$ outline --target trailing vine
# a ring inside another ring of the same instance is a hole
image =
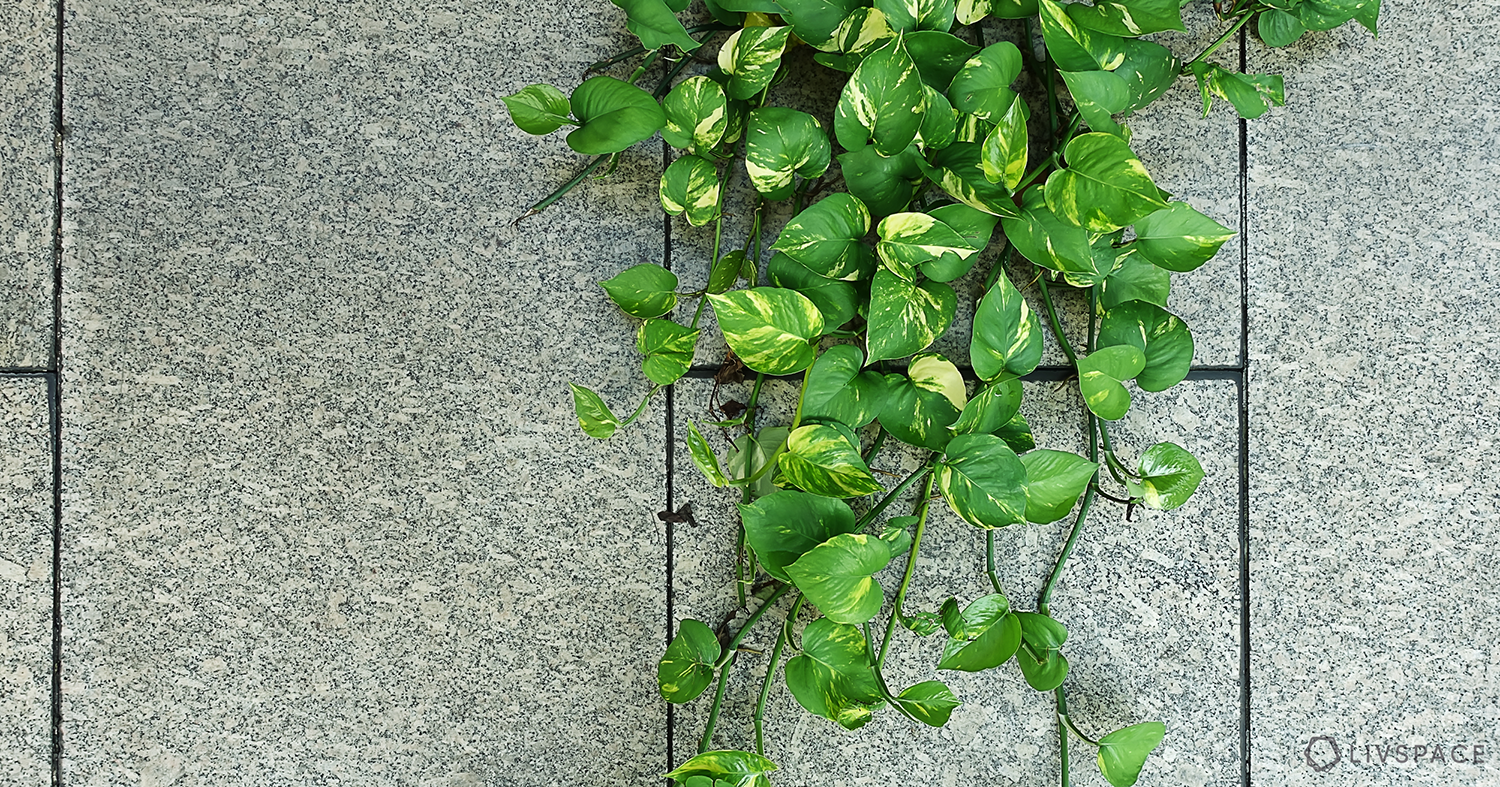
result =
[[[707,480],[740,496],[738,606],[756,608],[725,642],[704,622],[683,619],[658,666],[659,693],[672,704],[712,697],[698,751],[666,775],[685,787],[763,787],[776,767],[765,755],[763,715],[777,676],[804,709],[853,730],[887,709],[917,724],[943,727],[961,700],[939,679],[895,689],[883,672],[897,626],[945,640],[936,669],[979,672],[1014,661],[1026,683],[1056,704],[1063,785],[1068,785],[1070,741],[1096,749],[1098,768],[1113,786],[1133,785],[1166,728],[1148,720],[1091,740],[1068,714],[1066,628],[1051,616],[1051,597],[1097,501],[1168,510],[1183,505],[1204,478],[1199,462],[1180,445],[1156,442],[1129,462],[1109,433],[1140,391],[1161,392],[1186,379],[1194,353],[1190,328],[1165,308],[1173,277],[1205,265],[1233,235],[1229,228],[1160,190],[1130,146],[1129,119],[1185,76],[1197,80],[1205,115],[1219,98],[1250,119],[1285,101],[1280,76],[1238,73],[1213,59],[1248,24],[1271,47],[1355,20],[1374,33],[1380,0],[1215,0],[1224,34],[1186,63],[1142,35],[1184,30],[1179,0],[705,0],[711,21],[686,27],[678,17],[689,0],[614,0],[642,45],[592,65],[588,72],[635,66],[627,78],[591,75],[568,95],[550,85],[531,85],[504,99],[516,125],[534,135],[572,126],[566,144],[595,160],[526,215],[537,214],[634,145],[658,133],[679,154],[660,177],[660,204],[690,225],[715,227],[704,289],[682,292],[676,274],[655,263],[638,264],[601,283],[608,297],[638,323],[637,344],[652,389],[623,420],[590,388],[572,385],[576,415],[585,433],[605,440],[646,412],[653,396],[691,369],[708,305],[736,362],[756,375],[747,403],[713,425],[734,435],[722,456],[693,422],[685,446]],[[986,532],[987,595],[922,611],[906,607],[931,509],[939,497],[965,522]],[[1023,378],[1039,367],[1048,330],[1076,375],[1087,447],[1083,454],[1037,447],[1021,410]],[[754,738],[738,750],[709,750],[740,644],[784,596],[790,599],[752,715]],[[994,530],[1014,524],[1062,522],[1072,514],[1072,528],[1030,610],[1005,597],[997,575]],[[786,51],[811,46],[817,64],[848,75],[827,128],[811,114],[771,103],[778,85],[797,76],[784,66]],[[968,362],[978,386],[971,392],[958,365],[930,349],[953,325],[959,299],[953,287],[993,244],[1001,250],[975,306]],[[737,247],[724,237],[726,184],[741,161],[753,192],[749,236]],[[759,399],[767,377],[801,375],[795,413],[788,424],[761,423]],[[888,490],[870,466],[890,438],[926,452],[919,468]],[[1053,289],[1081,289],[1087,302],[1086,325],[1065,330]],[[768,203],[791,200],[794,213],[768,248],[762,246]],[[1005,271],[1032,265],[1043,314],[1034,312]],[[892,564],[904,567],[892,600],[875,575]],[[917,491],[912,514],[881,519],[892,505]],[[1017,41],[986,43],[983,21]],[[695,304],[687,325],[669,318],[682,303]],[[805,608],[817,615],[798,632],[795,624]],[[700,54],[717,43],[716,65]]]

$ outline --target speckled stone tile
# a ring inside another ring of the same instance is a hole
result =
[[[1069,627],[1070,701],[1079,723],[1096,734],[1150,718],[1165,721],[1170,733],[1141,778],[1140,785],[1221,785],[1239,780],[1238,446],[1235,387],[1229,382],[1187,383],[1169,393],[1146,396],[1114,433],[1126,456],[1160,439],[1179,442],[1200,457],[1209,475],[1198,495],[1177,512],[1138,515],[1135,522],[1123,522],[1121,508],[1101,502],[1053,598],[1053,612]],[[767,754],[781,766],[780,783],[806,785],[984,784],[1053,785],[1057,744],[1051,697],[1029,690],[1012,664],[984,674],[933,672],[940,644],[900,630],[886,669],[895,690],[922,680],[942,678],[966,703],[943,730],[915,727],[885,709],[864,729],[849,733],[800,709],[778,677],[765,719]],[[734,494],[710,488],[679,449],[673,483],[679,503],[692,503],[695,521],[674,528],[674,615],[718,625],[734,612]],[[983,573],[984,538],[938,503],[930,522],[908,605],[931,611],[949,594],[969,599],[990,591]],[[997,538],[1001,580],[1016,607],[1030,609],[1067,532],[1063,523],[1003,529]],[[1028,383],[1026,412],[1042,447],[1076,448],[1082,439],[1076,399],[1061,383]],[[751,715],[768,657],[745,652],[730,684],[714,746],[752,746]],[[703,729],[707,698],[676,710],[675,753],[678,761],[690,756]],[[684,419],[707,420],[712,381],[680,384],[675,413],[680,434]],[[768,424],[789,417],[796,391],[790,381],[767,383]],[[1075,748],[1072,759],[1077,785],[1104,785],[1088,748]],[[895,452],[875,464],[903,476],[920,458]],[[900,579],[899,565],[878,575],[890,598]],[[718,399],[744,401],[745,385],[721,386]],[[775,632],[746,639],[748,646],[768,654]]]
[[[55,216],[55,177],[53,147],[56,70],[56,6],[54,0],[18,0],[0,6],[0,94],[6,97],[0,108],[0,368],[45,367],[51,356],[53,313],[53,227]]]
[[[595,284],[631,264],[663,260],[662,225],[655,197],[659,142],[629,150],[618,173],[515,228],[512,220],[585,162],[556,135],[532,140],[510,124],[499,97],[540,80],[571,90],[593,58],[631,46],[620,15],[555,3],[146,3],[121,0],[69,3],[66,331],[65,781],[72,785],[368,784],[373,785],[641,785],[666,764],[664,710],[655,702],[654,664],[665,636],[664,401],[608,443],[579,433],[565,382],[588,384],[627,413],[645,392],[631,324]]]
[[[1500,162],[1488,154],[1500,132],[1494,4],[1423,2],[1383,6],[1378,41],[1358,27],[1313,35],[1284,51],[1251,50],[1250,71],[1285,73],[1288,106],[1249,126],[1251,333],[1252,780],[1259,785],[1500,785],[1495,749],[1500,745],[1500,604],[1493,579],[1500,568],[1500,485],[1494,473],[1494,443],[1500,430],[1500,335],[1495,291],[1500,282]]]
[[[52,454],[46,382],[38,378],[0,377],[0,583],[6,588],[0,596],[0,741],[0,785],[36,787],[50,782],[52,635]]]

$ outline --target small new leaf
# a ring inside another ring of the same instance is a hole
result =
[[[678,285],[678,279],[672,272],[657,264],[645,263],[634,266],[607,280],[600,283],[612,301],[630,316],[646,319],[658,317],[670,311],[676,306],[677,300],[675,289]]]
[[[573,397],[575,413],[581,429],[590,436],[599,439],[607,439],[612,436],[621,423],[596,393],[587,388],[569,382]]]
[[[513,122],[527,134],[542,135],[555,131],[563,125],[572,123],[568,98],[558,88],[545,84],[534,84],[503,98]]]
[[[1136,783],[1146,760],[1152,750],[1159,745],[1165,734],[1165,725],[1160,722],[1147,722],[1127,727],[1108,734],[1099,740],[1098,763],[1101,772],[1113,787],[1133,787]]]
[[[722,654],[721,645],[711,629],[697,620],[687,619],[680,623],[677,635],[671,641],[658,665],[657,677],[660,694],[669,702],[676,704],[686,703],[698,697],[711,683],[715,672],[713,666]]]
[[[1148,448],[1142,455],[1139,468],[1141,478],[1142,502],[1150,508],[1168,510],[1176,508],[1185,503],[1196,490],[1205,475],[1202,466],[1190,452],[1172,443],[1159,443]]]

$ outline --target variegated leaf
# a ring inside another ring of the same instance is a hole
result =
[[[1107,310],[1099,326],[1098,347],[1129,344],[1143,351],[1146,365],[1135,377],[1138,386],[1143,390],[1152,392],[1163,391],[1180,383],[1186,376],[1192,364],[1194,342],[1188,326],[1176,316],[1157,305],[1138,301],[1130,301]]]
[[[834,426],[822,424],[800,426],[789,435],[786,451],[779,458],[779,467],[786,480],[797,487],[814,494],[837,498],[859,497],[881,491],[883,487],[873,476],[860,456],[858,442],[851,442],[849,435]]]
[[[569,382],[573,398],[576,417],[582,430],[590,436],[599,439],[607,439],[612,436],[621,423],[596,393],[587,388]]]
[[[991,434],[999,432],[1017,416],[1023,396],[1023,391],[1019,378],[1002,378],[979,389],[964,407],[959,418],[952,427],[956,434],[984,433]]]
[[[871,299],[868,313],[869,329],[867,335],[869,363],[881,360],[902,358],[926,349],[951,326],[956,309],[956,296],[949,285],[927,279],[916,285],[881,268],[875,275],[871,287]]]
[[[716,487],[726,486],[729,482],[723,471],[717,456],[695,424],[689,421],[690,431],[686,441],[690,456],[694,464],[711,484]]]
[[[980,21],[991,13],[991,0],[957,0],[955,17],[957,22],[962,25],[970,25]]]
[[[883,588],[872,576],[887,565],[891,559],[890,548],[878,538],[861,533],[837,535],[807,553],[786,569],[796,586],[828,619],[838,623],[858,625],[873,619],[883,604]]]
[[[638,350],[644,354],[643,369],[646,376],[658,385],[670,385],[680,378],[692,364],[696,343],[700,333],[666,319],[649,319],[641,325],[637,337]]]
[[[882,220],[877,228],[880,240],[877,245],[877,253],[886,268],[907,281],[915,281],[915,266],[937,259],[950,252],[965,260],[981,251],[973,243],[943,222],[927,214],[907,212],[894,214]]]
[[[1112,116],[1126,111],[1131,99],[1129,87],[1126,80],[1112,71],[1066,72],[1061,74],[1078,111],[1091,130],[1123,136],[1125,132]]]
[[[793,29],[798,38],[816,49],[827,52],[836,51],[838,47],[837,33],[845,19],[859,8],[867,5],[867,0],[778,0],[777,4],[782,11],[781,16]]]
[[[1135,226],[1136,238],[1131,245],[1141,257],[1159,267],[1170,271],[1185,272],[1194,270],[1216,255],[1220,248],[1234,235],[1232,231],[1183,202],[1171,202],[1166,209],[1155,212],[1138,221]]]
[[[854,283],[825,278],[814,273],[784,253],[776,252],[766,266],[766,278],[771,285],[799,291],[815,304],[823,316],[826,330],[838,329],[857,315],[859,295]]]
[[[981,166],[987,180],[1004,186],[1013,191],[1023,178],[1026,170],[1029,143],[1024,102],[1018,99],[996,121],[996,125],[984,141],[981,151]]]
[[[700,621],[688,619],[679,624],[678,633],[671,641],[658,665],[657,679],[660,693],[668,702],[676,704],[688,702],[699,696],[711,683],[715,673],[713,665],[722,654],[722,648],[713,631]]]
[[[846,84],[835,111],[834,128],[839,143],[847,150],[857,150],[872,142],[880,155],[893,156],[904,150],[917,137],[925,107],[925,93],[919,72],[899,37],[888,42],[865,57]]]
[[[1138,489],[1132,489],[1133,494],[1138,494],[1148,507],[1160,510],[1171,510],[1184,504],[1196,490],[1204,477],[1204,471],[1198,460],[1187,450],[1175,444],[1167,442],[1153,445],[1142,454],[1138,468],[1141,478]]]
[[[1184,31],[1180,0],[1096,0],[1091,6],[1073,2],[1066,7],[1067,15],[1079,26],[1115,36],[1134,37],[1165,31]]]
[[[727,91],[731,98],[747,100],[765,90],[774,77],[791,33],[791,27],[745,27],[731,35],[721,48],[718,57],[719,66],[730,78]]]
[[[780,107],[767,107],[751,111],[746,136],[746,169],[754,188],[769,200],[783,200],[792,196],[795,175],[808,179],[820,176],[827,170],[831,160],[831,144],[817,120],[807,113]]]
[[[1016,103],[1016,95],[1010,87],[1021,71],[1022,61],[1019,49],[1009,42],[1000,42],[986,48],[970,58],[954,77],[947,93],[956,110],[988,120],[995,121]]]
[[[884,401],[885,378],[874,371],[861,372],[864,355],[858,347],[851,345],[837,345],[822,353],[807,372],[802,398],[802,413],[804,422],[838,422],[852,429],[857,429],[873,421],[879,414]]]
[[[931,209],[927,214],[946,224],[966,239],[971,246],[982,251],[989,243],[999,222],[998,217],[961,203],[954,203]],[[978,254],[961,257],[958,253],[948,252],[936,259],[919,264],[917,269],[921,274],[939,282],[951,282],[967,274],[979,258]]]
[[[924,83],[923,87],[926,97],[926,107],[917,139],[918,144],[927,150],[941,150],[952,144],[956,138],[956,129],[959,116],[943,94]]]
[[[807,625],[802,636],[802,653],[786,662],[785,677],[788,688],[799,704],[810,713],[829,719],[850,730],[857,729],[869,721],[873,710],[882,703],[880,690],[868,656],[868,643],[858,627],[820,618]]]
[[[670,145],[702,156],[724,140],[728,126],[728,102],[722,87],[716,82],[704,76],[694,76],[678,84],[663,100],[666,122],[661,132],[663,139]]]
[[[693,777],[705,777],[716,782],[726,782],[734,787],[770,787],[770,783],[765,774],[775,771],[777,767],[772,761],[758,754],[732,750],[702,752],[691,758],[665,776],[683,784]]]
[[[1132,400],[1129,391],[1122,385],[1123,381],[1132,379],[1144,369],[1146,361],[1144,353],[1135,346],[1127,344],[1102,348],[1078,360],[1079,383],[1082,396],[1087,407],[1100,418],[1111,421],[1118,420],[1128,412]]]
[[[1000,217],[1018,217],[1019,213],[1008,189],[987,179],[982,167],[982,144],[978,142],[956,142],[945,149],[934,153],[931,162],[918,162],[925,174],[953,198],[981,211]]]
[[[961,374],[955,366],[940,355],[917,355],[908,368],[908,375],[887,375],[887,402],[879,418],[882,427],[903,443],[941,451],[953,436],[948,427],[957,421],[965,402],[965,390]]]
[[[982,143],[993,129],[994,123],[971,114],[961,113],[957,130],[956,142]],[[1021,101],[1023,113],[1025,110],[1024,102]]]
[[[1007,238],[1018,252],[1037,265],[1065,273],[1096,274],[1088,231],[1060,219],[1048,208],[1043,190],[1033,188],[1025,191],[1019,217],[1000,219]]]
[[[871,216],[861,201],[850,194],[835,193],[805,209],[794,217],[784,228],[772,248],[784,253],[818,275],[836,279],[853,279],[859,277],[863,261],[860,240],[869,232]]]
[[[878,8],[859,8],[849,15],[842,23],[835,37],[839,52],[849,55],[862,55],[891,39],[895,38],[897,34],[890,27],[884,14]]]
[[[1054,172],[1047,180],[1045,191],[1047,205],[1059,218],[1095,233],[1110,232],[1129,225],[1168,205],[1141,162],[1123,139],[1107,133],[1088,133],[1074,137],[1065,150],[1066,169]]]
[[[976,310],[970,350],[972,365],[976,375],[984,380],[993,380],[1003,374],[1018,377],[1032,372],[1040,361],[1042,350],[1042,332],[1040,322],[1002,270],[994,284],[981,300]]]
[[[1121,37],[1095,31],[1079,26],[1067,13],[1063,5],[1051,0],[1039,0],[1039,14],[1043,36],[1048,53],[1061,71],[1072,71],[1115,70],[1125,58]]]
[[[781,375],[803,370],[813,361],[815,354],[814,343],[823,330],[822,316],[816,306],[802,294],[790,289],[762,287],[709,296],[719,325],[729,346],[749,369],[767,374]]]
[[[1026,506],[1025,488],[1027,480],[1026,468],[1012,450],[1000,437],[984,434],[967,434],[953,437],[936,469],[936,483],[951,508],[964,520],[977,527],[991,529],[1024,522]]]
[[[930,30],[946,32],[951,28],[955,19],[956,5],[955,0],[875,0],[875,7],[884,13],[892,30],[900,32],[911,32],[921,30]]]
[[[713,221],[718,217],[720,210],[721,185],[714,164],[696,156],[688,155],[673,161],[662,175],[659,192],[660,202],[668,215],[683,215],[692,226],[701,226]]]
[[[675,274],[658,264],[644,263],[631,267],[600,284],[612,301],[627,314],[644,319],[658,317],[672,310],[677,304],[675,289],[679,283]]]

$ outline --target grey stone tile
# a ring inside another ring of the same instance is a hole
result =
[[[248,772],[271,784],[641,784],[665,764],[665,714],[652,699],[665,596],[663,401],[607,444],[580,434],[565,382],[588,384],[626,412],[645,391],[631,325],[594,284],[631,264],[662,260],[662,226],[655,198],[659,142],[629,150],[617,177],[588,184],[564,203],[514,228],[511,221],[583,162],[555,135],[536,141],[512,127],[498,98],[536,80],[571,88],[597,54],[630,46],[619,13],[577,15],[573,6],[504,3],[171,5],[131,2],[70,3],[68,115],[73,126],[67,246],[66,665],[67,781],[71,784],[239,785]]]
[[[1148,512],[1130,523],[1108,502],[1098,507],[1054,597],[1053,611],[1069,628],[1070,700],[1079,722],[1098,734],[1131,723],[1157,718],[1169,725],[1168,737],[1141,779],[1142,785],[1218,785],[1238,780],[1239,698],[1236,391],[1228,382],[1198,382],[1146,398],[1114,432],[1126,457],[1158,439],[1184,444],[1202,460],[1209,475],[1196,498],[1174,513]],[[902,631],[898,634],[886,672],[895,689],[927,679],[944,679],[966,703],[944,729],[915,728],[885,709],[864,729],[849,733],[800,709],[778,677],[766,715],[767,754],[781,766],[780,784],[933,783],[1045,784],[1055,782],[1056,736],[1051,698],[1029,690],[1013,665],[977,675],[933,671],[940,644]],[[718,624],[734,612],[735,494],[710,488],[679,449],[673,482],[679,502],[691,502],[696,521],[674,530],[674,616]],[[990,591],[983,572],[984,537],[937,503],[930,521],[908,605],[933,611],[948,594],[970,599]],[[1067,533],[1064,524],[1003,529],[997,538],[1001,580],[1016,607],[1029,610]],[[1029,384],[1026,411],[1042,447],[1077,448],[1082,439],[1077,400],[1059,384]],[[751,714],[769,658],[745,652],[730,683],[714,746],[752,747]],[[705,722],[707,698],[676,710],[676,758],[690,757]],[[681,383],[676,408],[678,434],[685,430],[683,419],[707,420],[712,381]],[[790,381],[767,382],[768,424],[789,419],[797,390]],[[1102,785],[1091,751],[1081,747],[1072,753],[1076,785]],[[916,466],[919,456],[893,452],[875,465],[902,475]],[[774,640],[774,627],[747,638],[747,645],[767,654]],[[898,565],[879,575],[890,599],[901,577]],[[718,399],[743,401],[747,391],[743,385],[722,387]],[[905,502],[892,510],[908,514]]]
[[[1477,765],[1453,760],[1472,759],[1472,745],[1495,746],[1500,693],[1496,672],[1500,609],[1494,590],[1500,493],[1493,471],[1494,437],[1500,429],[1495,287],[1500,231],[1495,159],[1474,152],[1493,145],[1500,122],[1500,93],[1491,77],[1500,55],[1487,44],[1495,23],[1484,6],[1427,2],[1383,7],[1378,41],[1359,28],[1312,35],[1285,51],[1251,50],[1250,70],[1285,73],[1288,105],[1249,125],[1251,360],[1253,781],[1280,784],[1500,784],[1494,756]],[[1427,747],[1422,763],[1398,762],[1390,746],[1419,746]]]
[[[50,780],[52,632],[52,453],[46,384],[42,379],[0,378],[0,485],[0,581],[6,589],[0,599],[0,740],[0,785],[43,785]]]
[[[0,7],[0,95],[7,97],[0,111],[0,367],[44,367],[50,362],[53,306],[53,252],[52,233],[55,215],[53,136],[56,71],[56,5],[48,0],[25,0]]]

